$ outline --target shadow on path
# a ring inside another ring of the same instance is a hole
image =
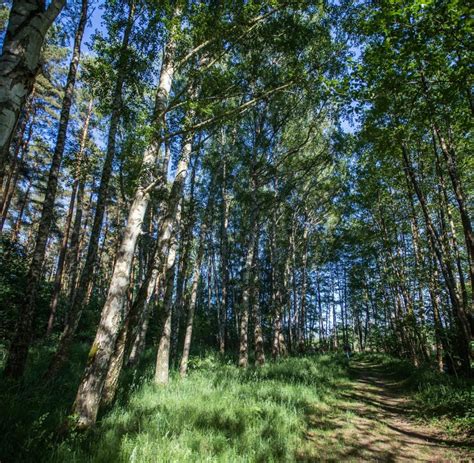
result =
[[[306,436],[307,445],[298,456],[299,461],[374,461],[389,462],[420,461],[440,462],[457,461],[474,461],[474,446],[472,442],[463,442],[446,438],[439,429],[414,422],[410,417],[412,405],[403,392],[402,383],[375,364],[359,362],[350,366],[353,379],[352,385],[339,393],[339,400],[329,409],[316,409],[308,417],[308,430]]]

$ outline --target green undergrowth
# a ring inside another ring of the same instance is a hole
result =
[[[296,450],[302,444],[307,426],[307,418],[315,404],[336,404],[338,391],[342,391],[349,383],[346,365],[341,356],[332,355],[291,358],[269,363],[262,368],[238,369],[232,360],[221,360],[217,355],[209,354],[191,359],[189,376],[182,381],[173,370],[168,387],[156,387],[151,380],[152,376],[153,354],[147,353],[142,371],[123,377],[116,403],[102,414],[95,429],[87,433],[72,432],[66,435],[61,432],[74,397],[87,351],[79,346],[62,373],[53,383],[42,379],[40,375],[44,372],[49,352],[33,352],[24,383],[20,385],[3,381],[0,385],[0,461],[4,463],[12,461],[31,462],[191,462],[195,461],[252,462],[293,461]]]
[[[314,358],[291,358],[256,369],[240,370],[232,364],[223,364],[215,358],[193,359],[194,369],[184,381],[174,375],[168,387],[157,387],[147,380],[132,387],[136,388],[126,401],[118,404],[103,417],[96,430],[88,436],[73,435],[54,448],[51,460],[74,462],[182,462],[195,461],[254,462],[293,461],[296,450],[302,442],[306,425],[306,417],[314,403],[334,400],[336,390],[347,382],[345,366],[339,358],[325,356]]]
[[[233,360],[223,360],[213,353],[191,358],[189,377],[182,381],[173,369],[168,387],[156,387],[152,381],[154,351],[147,351],[141,369],[133,373],[129,372],[122,379],[115,405],[101,413],[96,427],[87,433],[61,432],[74,398],[87,353],[85,346],[76,346],[69,363],[54,382],[41,379],[51,350],[46,346],[43,351],[33,352],[24,382],[20,385],[1,380],[0,386],[0,462],[137,462],[282,462],[293,461],[303,455],[308,446],[307,433],[323,425],[328,413],[337,413],[345,395],[352,390],[353,383],[343,355],[319,355],[289,358],[267,364],[262,368],[238,369]],[[384,356],[355,356],[354,362],[368,362],[388,376],[399,378],[407,392],[414,397],[417,416],[432,420],[445,420],[453,428],[466,430],[472,423],[472,402],[467,383],[412,367],[405,362]]]
[[[401,386],[413,401],[414,406],[412,410],[413,416],[421,420],[442,426],[443,430],[453,434],[466,433],[474,436],[474,380],[462,378],[440,373],[427,366],[417,368],[407,361],[380,354],[364,354],[361,359],[376,364],[383,370],[384,374],[401,380]]]

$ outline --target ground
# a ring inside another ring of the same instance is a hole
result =
[[[217,353],[205,353],[191,359],[189,376],[182,380],[173,368],[170,384],[166,388],[153,384],[155,350],[150,350],[143,360],[143,369],[122,378],[115,405],[101,412],[97,425],[87,433],[77,432],[61,433],[82,372],[82,362],[75,358],[55,381],[38,383],[36,378],[43,374],[45,362],[32,365],[23,387],[0,380],[0,463],[204,463],[254,463],[335,462],[474,461],[474,441],[469,439],[469,431],[473,429],[474,405],[471,382],[442,375],[429,368],[416,369],[407,362],[378,354],[357,354],[348,365],[344,355],[337,354],[291,357],[269,362],[263,367],[238,368],[234,358],[221,358]],[[80,352],[87,356],[87,345]]]
[[[428,462],[474,461],[474,443],[465,440],[465,435],[458,439],[445,435],[441,429],[418,422],[411,415],[412,405],[399,381],[389,376],[385,370],[378,365],[368,362],[359,361],[351,364],[351,370],[354,380],[346,386],[336,407],[322,407],[318,405],[308,417],[309,427],[306,436],[307,443],[298,456],[301,461],[366,461],[399,462],[413,461]]]

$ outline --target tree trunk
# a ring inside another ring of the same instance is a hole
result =
[[[158,249],[160,253],[159,257],[160,261],[164,261],[164,265],[163,274],[166,278],[165,285],[165,321],[162,335],[160,341],[157,357],[155,375],[155,382],[158,384],[167,384],[169,375],[169,349],[171,330],[171,319],[172,313],[171,298],[174,281],[172,277],[175,263],[177,244],[177,235],[181,222],[181,202],[192,150],[192,136],[188,136],[187,140],[185,140],[176,174],[168,201],[167,209],[167,213],[163,220],[162,232],[159,241]],[[192,110],[190,117],[192,120],[193,114]]]
[[[438,233],[433,224],[429,215],[425,197],[417,182],[406,147],[402,145],[402,151],[405,167],[421,206],[430,239],[444,277],[447,287],[453,310],[453,314],[456,321],[459,337],[458,342],[459,346],[458,351],[461,361],[463,370],[468,374],[470,373],[470,342],[471,336],[469,324],[461,302],[456,290],[455,281],[450,263],[447,259],[447,254]]]
[[[26,293],[26,299],[20,311],[16,334],[10,347],[9,357],[5,371],[7,376],[17,378],[22,375],[25,367],[29,345],[31,341],[36,304],[36,298],[39,287],[48,238],[54,215],[54,205],[56,197],[60,168],[65,147],[66,138],[74,92],[76,78],[81,52],[81,44],[87,19],[88,0],[82,0],[81,14],[75,36],[73,52],[70,64],[65,88],[60,117],[57,138],[50,169],[45,197],[43,203],[41,216],[31,263],[28,274]],[[31,31],[31,34],[35,35],[39,33]],[[1,118],[3,114],[0,114],[0,127],[1,125]],[[0,140],[0,151],[2,145]]]
[[[198,252],[194,263],[190,297],[183,348],[182,358],[180,364],[180,376],[185,377],[187,373],[187,370],[191,345],[194,317],[197,301],[198,286],[200,277],[201,264],[204,251],[204,244],[207,231],[207,221],[209,217],[209,213],[212,197],[208,201],[208,205],[205,218],[201,226]]]
[[[228,301],[229,264],[228,257],[228,226],[229,204],[227,197],[226,187],[227,181],[227,172],[226,159],[224,158],[222,162],[221,196],[222,205],[220,231],[220,251],[222,275],[221,304],[220,303],[221,311],[219,319],[219,350],[222,355],[225,353],[226,332]]]
[[[102,310],[101,318],[95,338],[90,351],[87,365],[77,393],[73,409],[77,417],[77,427],[86,428],[95,423],[101,398],[102,391],[111,358],[115,350],[115,346],[123,316],[124,304],[127,294],[130,280],[131,266],[134,255],[136,241],[141,231],[141,226],[148,203],[147,193],[143,188],[139,188],[131,208],[127,224],[113,272],[105,304]]]
[[[85,306],[87,297],[93,277],[98,255],[99,243],[104,215],[107,202],[109,185],[112,172],[112,167],[116,149],[116,136],[122,110],[122,95],[125,78],[127,59],[127,52],[135,15],[135,2],[131,1],[128,18],[120,50],[117,74],[117,80],[114,87],[112,109],[107,141],[107,148],[103,166],[94,217],[84,265],[80,275],[78,283],[72,294],[70,305],[68,321],[63,332],[57,349],[48,370],[52,374],[58,370],[66,359]]]
[[[259,240],[257,236],[255,241],[254,262],[254,271],[252,277],[252,314],[254,326],[255,361],[255,366],[262,366],[265,364],[264,343],[261,321],[260,304],[258,277],[258,246]]]
[[[159,343],[156,361],[154,380],[154,383],[160,385],[167,385],[169,381],[169,362],[170,348],[171,332],[172,310],[172,300],[173,284],[175,269],[174,264],[167,272],[168,276],[166,277],[165,286],[164,310],[163,317],[163,328]]]
[[[257,222],[255,219],[255,213],[252,213],[250,223],[251,229],[249,238],[245,263],[243,280],[242,307],[239,342],[239,359],[238,363],[239,367],[246,368],[248,365],[248,330],[249,314],[251,307],[250,295],[252,291],[252,275],[254,262],[255,248],[255,242],[257,234]]]
[[[62,285],[64,265],[68,246],[71,227],[79,184],[82,176],[81,170],[81,166],[88,134],[88,129],[92,111],[93,100],[91,98],[81,135],[79,151],[76,160],[76,172],[71,194],[68,211],[65,224],[64,231],[59,254],[53,290],[50,307],[50,314],[47,327],[46,336],[50,335],[53,328]]]
[[[302,274],[301,284],[300,307],[299,328],[298,326],[299,334],[300,349],[304,349],[306,342],[305,334],[306,326],[306,302],[307,280],[307,264],[308,258],[309,236],[309,232],[307,224],[304,225],[303,240],[303,255],[301,272]]]
[[[27,153],[32,136],[33,128],[35,124],[37,107],[34,104],[34,88],[26,105],[19,129],[17,131],[13,160],[10,164],[8,174],[4,183],[4,172],[0,177],[0,208],[1,214],[0,233],[2,230],[7,217],[12,198],[16,190],[19,176],[23,161]],[[29,126],[27,131],[28,123]]]
[[[122,370],[123,361],[125,353],[126,340],[129,326],[129,317],[127,317],[120,331],[120,333],[117,339],[113,355],[110,361],[102,395],[101,406],[109,406],[113,401],[115,397],[118,385],[121,370]]]
[[[135,329],[127,343],[129,344],[129,352],[128,365],[132,366],[136,365],[145,345],[145,340],[148,327],[151,310],[151,301],[153,297],[158,291],[160,283],[160,269],[155,265],[154,258],[150,264],[149,274],[145,279],[139,291],[131,311],[135,311],[139,316],[136,324],[134,320],[131,321],[131,329]],[[155,252],[151,254],[154,256]]]
[[[10,144],[15,131],[21,110],[32,90],[35,80],[40,68],[40,54],[46,34],[52,24],[64,6],[66,0],[53,0],[46,9],[46,2],[39,0],[14,0],[10,11],[7,29],[0,58],[0,174],[2,174],[8,161]]]
[[[165,50],[157,93],[155,107],[154,134],[150,143],[145,152],[137,190],[129,212],[129,216],[112,276],[106,301],[102,311],[101,320],[90,352],[88,364],[78,389],[73,409],[77,417],[77,426],[81,428],[87,428],[95,423],[101,398],[102,391],[109,363],[113,354],[122,318],[123,308],[130,282],[131,267],[135,251],[136,244],[148,205],[151,191],[162,178],[155,179],[153,173],[160,151],[160,142],[159,137],[162,119],[168,100],[174,72],[174,43],[170,38]]]
[[[24,138],[24,134],[21,138],[21,142],[18,143],[18,149],[21,150],[21,154],[16,153],[16,162],[10,167],[10,171],[3,193],[4,193],[2,207],[0,227],[0,232],[2,231],[10,209],[11,201],[17,189],[21,168],[24,160],[28,154],[29,149],[36,117],[36,109],[32,115],[32,119],[29,126],[26,138]]]

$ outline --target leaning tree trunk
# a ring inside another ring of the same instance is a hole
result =
[[[2,174],[8,161],[10,144],[22,109],[28,96],[32,92],[33,85],[40,68],[40,59],[41,51],[46,34],[65,4],[65,0],[53,0],[47,8],[44,0],[14,0],[10,12],[7,29],[0,58],[0,174]]]
[[[154,168],[159,157],[161,144],[159,139],[162,117],[167,106],[170,91],[174,72],[174,42],[170,39],[165,50],[155,106],[155,123],[153,139],[145,152],[137,190],[130,208],[128,221],[114,268],[105,304],[102,310],[101,318],[94,342],[90,350],[89,359],[74,402],[73,411],[77,417],[77,426],[81,428],[87,428],[95,423],[100,403],[102,391],[110,360],[113,354],[122,318],[122,311],[129,287],[131,268],[137,240],[141,232],[141,228],[148,205],[151,191],[161,179],[155,179],[153,175]]]
[[[127,62],[127,52],[135,16],[135,4],[134,0],[131,4],[119,54],[119,60],[117,72],[117,80],[114,86],[111,116],[107,140],[107,148],[103,165],[92,227],[84,265],[79,277],[77,288],[73,289],[67,324],[64,329],[57,349],[49,367],[49,375],[55,375],[66,359],[76,331],[79,324],[93,277],[98,255],[99,244],[106,206],[108,199],[108,193],[116,147],[116,137],[122,110],[122,98]]]
[[[20,124],[16,132],[15,140],[13,143],[14,149],[13,158],[10,163],[8,174],[5,180],[5,171],[0,174],[0,208],[2,219],[0,226],[0,232],[2,231],[6,216],[7,216],[12,197],[16,189],[19,173],[26,151],[25,147],[29,145],[31,138],[36,117],[37,108],[34,104],[34,87],[25,106],[24,112],[20,120]],[[28,124],[28,134],[26,131]]]
[[[25,127],[21,131],[22,133],[21,138],[18,143],[17,150],[21,150],[21,154],[17,153],[14,165],[11,165],[9,175],[3,191],[0,225],[0,231],[1,233],[8,215],[12,199],[17,189],[22,165],[28,153],[33,133],[33,129],[35,125],[36,113],[36,108],[34,108],[30,123],[26,137],[24,131],[26,127],[27,118],[25,116]]]
[[[130,335],[134,326],[141,324],[140,316],[146,315],[148,304],[154,292],[157,281],[157,276],[156,266],[151,262],[147,271],[145,280],[139,289],[138,293],[127,314],[117,339],[114,351],[110,361],[102,393],[101,402],[101,406],[107,406],[111,404],[115,397],[128,343],[130,345]]]
[[[445,138],[439,125],[436,120],[436,109],[433,101],[431,97],[429,86],[423,71],[421,77],[422,85],[431,113],[432,132],[436,137],[439,143],[440,148],[447,166],[449,176],[457,203],[463,229],[467,253],[469,257],[469,273],[470,277],[473,302],[474,300],[474,233],[470,216],[468,209],[468,204],[459,173],[457,157],[455,149]]]
[[[126,341],[130,322],[130,317],[127,317],[120,331],[120,333],[116,341],[115,349],[110,361],[107,374],[105,381],[101,399],[101,405],[106,406],[111,405],[115,397],[125,354]]]
[[[409,176],[422,209],[429,237],[443,275],[445,280],[453,310],[453,314],[456,322],[458,333],[458,352],[461,359],[463,369],[468,375],[470,372],[470,343],[471,337],[470,326],[459,295],[456,289],[455,279],[453,273],[450,262],[447,258],[448,254],[438,232],[435,228],[430,217],[425,197],[417,181],[406,147],[403,144],[402,149],[403,159],[407,175]]]
[[[166,271],[167,275],[165,281],[165,287],[164,308],[162,320],[163,320],[163,326],[158,347],[155,369],[154,379],[154,383],[163,386],[169,383],[169,366],[170,344],[171,340],[172,304],[173,281],[175,274],[175,267],[174,265]],[[174,255],[176,251],[173,248],[169,251]],[[174,256],[170,258],[174,261]]]
[[[458,206],[464,233],[467,252],[470,264],[469,271],[472,291],[474,299],[474,233],[472,228],[472,224],[467,207],[465,196],[460,179],[457,164],[456,155],[452,147],[448,147],[446,142],[440,133],[439,129],[435,125],[435,130],[437,134],[448,169],[448,171],[452,184]]]
[[[140,289],[134,302],[134,306],[132,306],[132,311],[136,306],[137,319],[135,324],[132,320],[131,325],[133,330],[127,340],[129,355],[127,364],[132,367],[137,364],[145,345],[145,340],[148,328],[151,311],[150,305],[153,295],[157,293],[160,282],[160,272],[156,265],[152,261],[151,265],[150,276],[147,276]]]
[[[156,363],[155,378],[155,383],[160,384],[167,384],[169,377],[169,365],[171,325],[172,308],[171,303],[171,295],[174,282],[172,278],[176,255],[177,243],[177,235],[181,222],[181,204],[183,192],[189,166],[192,149],[192,134],[185,140],[180,159],[178,164],[177,171],[170,194],[167,207],[167,213],[163,220],[163,225],[158,250],[161,254],[157,257],[164,262],[163,274],[166,278],[165,285],[165,321],[162,335],[160,339]],[[193,111],[189,116],[191,121],[193,117]]]
[[[23,373],[32,336],[37,294],[41,278],[41,274],[45,256],[47,242],[54,216],[54,209],[61,163],[65,148],[66,138],[74,92],[76,78],[80,57],[82,40],[87,19],[88,0],[82,0],[81,14],[75,36],[73,52],[68,73],[61,110],[56,144],[52,159],[44,201],[31,263],[28,273],[25,302],[20,310],[19,319],[15,336],[10,347],[9,356],[5,372],[9,377],[20,377]]]

